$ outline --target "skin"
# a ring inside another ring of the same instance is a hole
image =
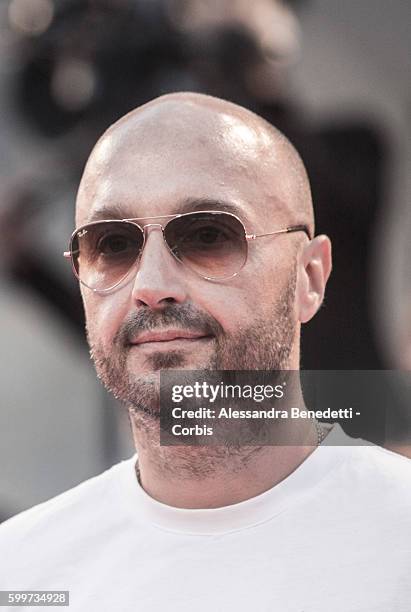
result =
[[[280,367],[298,370],[300,354],[300,325],[312,318],[320,306],[331,267],[331,245],[326,235],[310,240],[302,233],[262,238],[250,243],[247,263],[239,275],[229,281],[214,283],[201,278],[177,262],[168,251],[158,228],[151,228],[139,265],[119,288],[107,294],[97,294],[82,286],[88,337],[98,374],[106,385],[127,403],[134,384],[148,397],[162,367],[202,369],[213,363],[220,338],[220,364],[230,370],[230,348],[252,344],[253,334],[260,343],[254,347],[264,361],[271,342],[287,342]],[[175,214],[188,199],[222,200],[237,206],[249,232],[262,233],[297,224],[307,224],[313,233],[313,214],[309,184],[304,167],[297,153],[283,135],[251,112],[225,101],[198,94],[183,93],[163,96],[131,112],[111,127],[98,142],[87,163],[78,192],[76,222],[77,227],[95,218],[130,218]],[[315,448],[316,432],[311,421],[294,424],[298,446],[243,447],[234,451],[217,447],[165,447],[158,444],[158,420],[133,405],[129,411],[133,435],[138,453],[142,486],[151,496],[166,504],[187,508],[218,507],[242,501],[269,489],[292,472]],[[210,322],[214,336],[193,341],[151,342],[139,346],[121,345],[118,339],[128,322],[144,317],[155,327],[164,329],[163,315],[170,307],[195,313],[200,327]],[[111,361],[128,373],[124,389],[109,377],[106,364]],[[116,211],[106,210],[115,205]]]

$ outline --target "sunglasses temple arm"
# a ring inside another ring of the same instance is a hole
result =
[[[304,225],[297,226],[292,226],[284,229],[266,233],[260,234],[246,234],[246,239],[253,240],[259,237],[282,234],[287,233],[291,233],[301,231],[305,232],[308,238],[311,240],[311,236],[308,228]]]

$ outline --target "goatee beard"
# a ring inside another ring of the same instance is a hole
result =
[[[106,354],[101,345],[94,341],[87,329],[91,357],[94,362],[98,377],[107,389],[119,400],[125,403],[133,413],[159,418],[159,374],[162,369],[226,370],[281,370],[290,368],[289,362],[295,336],[296,326],[294,307],[296,280],[296,271],[294,266],[292,276],[279,299],[273,305],[271,316],[254,320],[252,325],[233,334],[228,335],[217,321],[207,314],[198,310],[190,304],[170,304],[161,311],[154,311],[144,307],[133,312],[122,325],[114,338],[111,352]],[[154,352],[147,357],[147,363],[151,372],[137,375],[127,369],[127,359],[132,338],[142,331],[165,328],[176,327],[212,336],[215,347],[213,354],[207,363],[188,363],[185,355],[180,351]]]

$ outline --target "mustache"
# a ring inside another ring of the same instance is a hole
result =
[[[155,311],[151,309],[141,309],[130,314],[121,325],[114,337],[114,344],[119,344],[122,346],[128,346],[140,332],[147,331],[159,331],[167,327],[180,328],[188,331],[199,332],[205,335],[209,335],[218,336],[223,334],[223,328],[216,320],[209,315],[200,311],[189,304],[178,305],[172,304],[159,311]]]

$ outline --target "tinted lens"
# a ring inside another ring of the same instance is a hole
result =
[[[247,253],[247,244],[244,227],[237,218],[227,213],[203,213],[199,212],[175,218],[167,224],[164,232],[167,243],[174,254],[180,261],[202,276],[212,279],[222,279],[231,277],[240,270],[246,261]]]
[[[134,224],[122,221],[110,221],[93,223],[79,229],[72,239],[71,248],[73,263],[76,273],[81,282],[90,288],[98,290],[107,290],[118,284],[127,274],[139,256],[144,240],[143,232]]]

